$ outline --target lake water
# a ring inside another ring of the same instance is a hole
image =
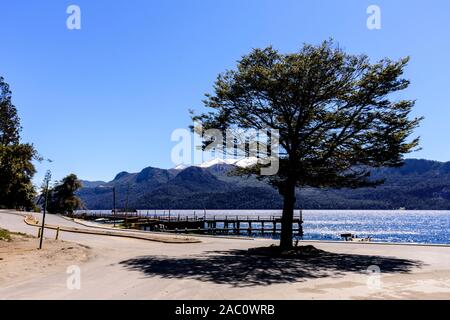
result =
[[[450,211],[386,211],[330,210],[303,210],[304,230],[304,240],[341,240],[340,234],[349,233],[355,234],[359,237],[372,237],[373,241],[440,244],[450,244]],[[207,210],[206,215],[211,216],[226,215],[230,217],[234,216],[280,216],[282,210]],[[140,215],[167,215],[168,211],[156,210],[139,210]],[[171,210],[170,215],[175,216],[194,215],[194,210]],[[196,210],[195,215],[204,216],[203,210]],[[298,209],[294,214],[299,215]]]

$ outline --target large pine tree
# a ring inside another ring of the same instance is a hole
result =
[[[32,208],[34,204],[35,191],[32,182],[32,178],[35,173],[35,168],[32,161],[38,157],[35,148],[30,144],[22,144],[20,141],[20,120],[16,109],[11,100],[11,92],[3,77],[0,77],[0,207],[17,209],[21,208],[28,209]]]
[[[257,130],[276,129],[279,133],[278,139],[280,147],[279,170],[276,174],[267,178],[272,185],[276,187],[284,200],[281,240],[281,247],[289,249],[292,245],[292,225],[297,187],[357,187],[375,185],[382,182],[370,180],[370,170],[374,167],[393,167],[402,165],[404,155],[418,146],[419,138],[409,138],[422,119],[409,117],[415,101],[400,100],[392,95],[407,88],[410,82],[402,77],[408,58],[397,61],[386,59],[372,64],[366,55],[349,55],[329,40],[318,46],[305,45],[300,51],[290,54],[282,54],[272,48],[256,49],[239,61],[236,69],[228,71],[218,77],[214,87],[214,93],[206,96],[205,106],[212,111],[193,117],[204,124],[202,128],[235,131],[253,129]],[[255,167],[254,173],[259,174],[259,168]]]

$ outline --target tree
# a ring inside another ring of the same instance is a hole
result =
[[[9,85],[5,83],[3,78],[0,76],[0,207],[11,208],[23,208],[30,209],[34,207],[35,190],[32,184],[32,178],[35,173],[35,168],[32,161],[40,159],[34,147],[30,144],[20,144],[20,120],[17,114],[16,108],[11,101],[11,93],[9,89]]]
[[[48,211],[52,213],[71,214],[76,210],[82,207],[82,202],[79,197],[76,196],[75,193],[78,189],[82,188],[82,183],[75,174],[71,174],[66,176],[62,181],[49,191],[49,196]]]
[[[9,208],[19,208],[32,209],[34,206],[35,191],[32,182],[32,178],[36,171],[32,162],[36,156],[36,152],[32,146],[28,144],[18,144],[20,145],[4,146],[0,145],[0,207]]]
[[[383,183],[370,178],[370,170],[374,167],[395,167],[403,165],[403,155],[418,147],[419,138],[409,138],[422,119],[409,117],[415,101],[393,99],[392,94],[407,88],[410,82],[401,76],[410,58],[393,61],[386,58],[372,65],[366,55],[349,55],[329,40],[318,46],[306,45],[296,53],[282,54],[270,47],[254,50],[239,61],[236,70],[229,70],[217,77],[213,94],[207,94],[204,103],[210,112],[192,116],[194,121],[201,121],[204,129],[232,130],[265,129],[269,128],[277,130],[280,149],[279,158],[279,170],[276,174],[267,178],[269,183],[277,188],[283,199],[282,229],[280,245],[283,249],[292,247],[292,228],[293,214],[296,201],[296,188],[305,186],[316,187],[354,188],[366,186],[374,186]],[[254,166],[249,171],[258,175],[260,166]]]
[[[3,77],[0,77],[0,145],[5,146],[14,145],[19,144],[21,127],[20,126],[20,120],[17,113],[16,107],[12,104],[11,99],[11,92],[9,88],[9,85],[5,82]]]

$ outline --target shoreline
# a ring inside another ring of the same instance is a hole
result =
[[[236,240],[245,240],[249,241],[256,240],[265,240],[280,241],[276,238],[257,236],[229,235],[188,234],[181,233],[177,234],[166,232],[162,232],[148,231],[135,229],[115,228],[111,226],[76,218],[72,218],[61,215],[56,215],[57,217],[85,227],[106,230],[113,230],[118,232],[122,231],[128,233],[134,233],[146,235],[161,235],[175,238],[179,237],[206,238],[212,238]],[[299,243],[334,243],[338,244],[342,243],[356,245],[381,245],[408,246],[431,247],[450,247],[450,243],[427,243],[405,242],[372,241],[368,242],[349,241],[329,240],[312,239],[308,240],[300,240]],[[9,211],[4,209],[0,209],[0,214],[5,213],[20,216],[25,218],[36,213],[20,212]],[[46,227],[46,230],[55,228],[51,228]]]
[[[263,239],[247,240],[201,237],[202,243],[176,244],[166,244],[132,239],[68,233],[62,232],[59,237],[66,242],[89,246],[92,254],[90,259],[79,264],[82,278],[81,290],[68,290],[66,286],[67,276],[65,266],[50,273],[34,275],[28,280],[11,284],[6,288],[0,286],[0,299],[71,299],[75,300],[92,299],[149,299],[190,300],[207,299],[212,300],[319,299],[450,299],[450,248],[445,246],[388,245],[376,243],[365,243],[306,241],[301,244],[313,244],[317,248],[326,252],[326,257],[301,260],[267,258],[245,254],[248,249],[268,246],[278,241]],[[21,216],[0,212],[0,226],[13,231],[34,234],[35,228],[25,225]],[[368,268],[374,265],[380,266],[381,289],[368,287]],[[50,215],[47,223],[76,226],[74,222]],[[54,231],[46,229],[46,237],[54,237]]]
[[[366,210],[345,210],[341,211],[325,210],[312,211],[304,210],[301,216],[297,211],[295,216],[303,220],[304,240],[337,241],[342,240],[340,235],[350,233],[361,238],[372,238],[372,242],[383,243],[416,244],[426,245],[431,244],[450,245],[448,237],[450,230],[448,222],[450,218],[450,211],[434,212],[425,211],[423,213],[408,211],[391,211],[387,213],[378,211],[371,212]],[[264,210],[257,211],[251,210],[241,210],[231,211],[221,210],[209,212],[204,220],[201,215],[193,215],[191,210],[174,210],[170,216],[175,221],[197,221],[196,216],[200,220],[197,224],[193,222],[192,229],[202,228],[203,234],[207,233],[212,224],[215,228],[217,220],[217,229],[211,230],[223,236],[237,236],[279,239],[279,223],[276,230],[272,226],[273,220],[280,220],[279,214],[274,215],[274,211]],[[140,224],[146,227],[146,222],[157,218],[162,221],[167,221],[168,214],[161,212],[146,214],[142,211],[140,215],[119,213],[121,219],[126,219],[126,215],[133,221],[141,217]],[[104,218],[111,219],[111,213],[103,212],[96,215],[95,211],[88,215],[87,220],[94,220],[98,218]],[[264,220],[262,224],[258,222],[259,218]],[[239,226],[238,219],[242,230],[236,230]],[[202,225],[198,225],[202,220],[206,222]],[[295,222],[292,227],[298,228]],[[230,230],[222,230],[227,227]],[[251,220],[250,224],[245,221]],[[148,228],[152,229],[150,223]]]
[[[60,216],[62,218],[67,220],[72,221],[83,226],[102,229],[113,230],[123,230],[129,232],[147,234],[155,234],[172,235],[170,236],[179,235],[183,235],[195,237],[220,238],[225,239],[253,240],[261,239],[266,240],[271,240],[278,241],[278,239],[269,237],[248,236],[232,235],[216,235],[194,234],[182,234],[184,233],[176,234],[164,232],[156,232],[132,229],[115,229],[109,226],[93,222],[79,219]],[[389,242],[379,241],[361,242],[357,242],[333,240],[322,240],[318,239],[316,240],[300,240],[299,243],[337,243],[362,244],[375,244],[386,245],[409,246],[431,246],[450,247],[450,243],[426,243],[404,242]]]

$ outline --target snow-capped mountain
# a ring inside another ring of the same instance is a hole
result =
[[[205,168],[209,168],[218,165],[228,165],[235,166],[243,168],[247,168],[256,165],[258,162],[258,158],[254,157],[248,157],[250,158],[232,159],[225,159],[215,158],[211,160],[201,163],[202,164],[193,165],[194,167]],[[182,164],[177,166],[173,169],[178,170],[183,170],[191,166],[188,165]]]

